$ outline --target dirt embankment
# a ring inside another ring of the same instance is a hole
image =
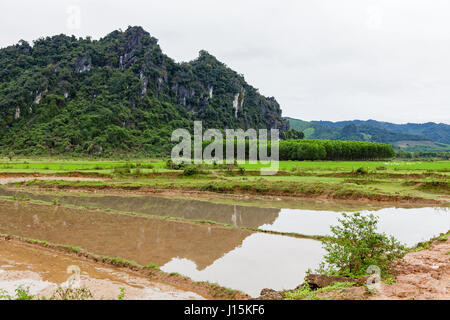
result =
[[[222,190],[220,188],[211,190],[203,186],[194,187],[174,186],[167,187],[151,186],[106,184],[92,185],[77,185],[76,181],[97,181],[108,180],[105,178],[96,178],[79,176],[75,175],[57,176],[53,176],[49,175],[43,176],[36,174],[29,176],[16,176],[9,174],[3,177],[0,173],[0,185],[9,183],[20,182],[25,182],[21,187],[70,192],[72,191],[79,192],[95,192],[99,191],[103,193],[129,193],[145,195],[192,196],[206,198],[216,196],[233,198],[240,197],[250,197],[254,199],[268,199],[272,198],[299,199],[305,198],[310,199],[335,200],[349,201],[368,202],[425,205],[442,205],[450,202],[449,198],[442,196],[438,199],[432,199],[408,196],[364,193],[354,190],[348,191],[325,189],[320,192],[296,191],[288,191],[276,188],[272,189],[259,190],[257,186],[250,188],[244,188],[238,185]],[[27,185],[27,181],[33,180],[46,180],[50,182],[42,183]],[[58,180],[67,181],[67,183],[52,183],[53,180]]]
[[[0,185],[11,183],[31,181],[36,179],[43,180],[53,180],[74,181],[100,181],[104,179],[85,177],[71,177],[63,176],[65,177],[51,176],[46,176],[34,175],[32,176],[0,176]]]
[[[203,298],[213,300],[219,299],[246,300],[251,298],[244,293],[207,282],[198,282],[194,281],[188,277],[175,273],[167,273],[157,268],[150,268],[143,266],[131,261],[124,260],[117,258],[111,258],[97,255],[78,248],[48,243],[16,236],[0,234],[0,248],[2,248],[3,243],[11,243],[20,246],[32,248],[36,251],[35,255],[39,257],[42,253],[51,252],[54,257],[63,255],[67,257],[75,259],[80,263],[88,263],[92,264],[98,268],[106,267],[113,268],[119,273],[127,273],[150,282],[158,288],[168,288],[168,296],[163,292],[159,299],[201,299]],[[170,298],[170,292],[176,293]],[[0,258],[2,254],[0,249]],[[1,260],[0,260],[0,270],[1,268]],[[139,293],[136,293],[139,298]]]
[[[55,295],[56,299],[63,298],[57,294],[58,287],[67,288],[71,277],[76,276],[76,270],[80,271],[80,278],[79,287],[87,289],[91,295],[84,297],[90,299],[115,299],[150,300],[158,299],[191,300],[205,299],[203,297],[193,292],[182,290],[166,284],[152,281],[142,276],[129,271],[110,266],[103,266],[75,256],[61,253],[57,254],[51,250],[12,241],[0,240],[0,290],[11,296],[15,296],[15,290],[20,286],[27,290],[37,299],[44,298],[48,299]],[[75,273],[67,273],[71,270]],[[73,282],[74,288],[77,283]]]
[[[450,300],[450,238],[445,241],[435,240],[429,249],[408,253],[398,265],[395,270],[396,278],[396,282],[391,285],[382,284],[377,293],[369,298],[379,300],[383,299],[394,300],[402,299],[413,300]]]
[[[311,286],[315,286],[321,288],[332,285],[335,281],[340,282],[356,282],[358,285],[340,289],[311,291],[314,299],[329,300],[450,300],[450,240],[446,236],[439,239],[431,240],[429,248],[419,251],[410,252],[398,263],[394,270],[395,280],[394,284],[385,284],[381,283],[370,292],[364,284],[368,281],[368,276],[356,280],[351,278],[333,277],[318,275],[312,275],[313,280],[306,278],[306,282]],[[270,289],[266,289],[262,290],[260,300],[279,300],[284,298],[287,293],[294,292],[304,285],[300,285],[299,287],[291,291],[277,291]],[[303,299],[311,299],[307,297]]]
[[[387,300],[450,300],[450,238],[444,241],[438,240],[434,240],[429,248],[419,251],[408,253],[397,265],[394,272],[396,281],[392,284],[385,284],[381,283],[378,288],[371,295],[365,287],[350,288],[335,294],[331,294],[331,298],[338,299],[350,299]]]

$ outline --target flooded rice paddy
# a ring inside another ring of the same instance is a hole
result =
[[[306,209],[284,209],[264,208],[248,205],[222,204],[198,200],[186,199],[174,199],[165,197],[145,196],[98,195],[92,196],[42,194],[26,193],[19,193],[30,199],[53,203],[56,199],[59,204],[106,209],[165,217],[173,217],[194,220],[209,221],[247,228],[257,228],[263,230],[306,235],[328,235],[332,225],[336,225],[343,212],[351,212],[355,209],[342,208],[342,211],[336,211],[336,204],[329,203],[329,208],[322,206],[316,210]],[[373,214],[379,218],[379,231],[395,237],[400,241],[408,246],[413,246],[420,242],[425,241],[450,229],[450,207],[395,208],[397,207],[379,208],[373,207],[369,210],[357,210],[364,214]],[[0,188],[0,196],[17,196],[18,192]]]
[[[298,233],[306,235],[328,235],[330,226],[336,224],[341,212],[333,210],[278,209],[232,204],[221,204],[197,200],[175,199],[148,196],[92,195],[55,195],[27,193],[26,198],[61,204],[138,213],[141,215],[131,215],[95,210],[71,208],[58,205],[38,204],[26,201],[12,201],[0,200],[0,233],[15,235],[83,248],[92,253],[134,261],[142,265],[156,264],[165,272],[177,272],[194,280],[216,282],[223,286],[241,290],[256,297],[263,288],[290,289],[302,283],[306,270],[316,268],[322,259],[324,253],[320,241],[256,232],[251,230],[159,218],[173,217],[191,220],[207,220],[245,228],[257,228],[263,230]],[[361,213],[372,213],[380,218],[379,230],[395,237],[405,244],[412,246],[450,229],[450,212],[448,208],[385,208]],[[0,196],[15,196],[17,191],[0,189]]]
[[[144,277],[117,268],[101,266],[95,263],[76,257],[40,248],[19,244],[9,241],[2,241],[0,247],[0,287],[6,295],[14,296],[16,288],[20,286],[29,290],[29,294],[48,299],[54,295],[58,287],[67,287],[70,275],[66,269],[71,266],[78,266],[80,270],[80,286],[89,289],[95,299],[117,299],[123,287],[125,295],[124,299],[140,300],[169,299],[175,299],[182,300],[186,299],[193,300],[204,299],[194,292],[183,291],[168,285],[150,281]]]

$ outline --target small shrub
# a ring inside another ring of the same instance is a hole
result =
[[[113,170],[113,174],[119,176],[126,176],[131,174],[131,171],[129,167],[115,167]]]
[[[319,296],[314,292],[312,290],[309,286],[310,285],[304,285],[293,291],[284,293],[284,299],[287,300],[320,300]]]
[[[15,289],[15,297],[12,296],[7,294],[7,292],[3,290],[0,290],[0,300],[4,299],[9,300],[32,300],[35,296],[30,294],[29,289],[30,288],[25,288],[22,286],[20,286]]]
[[[165,164],[166,169],[175,170],[181,170],[185,168],[187,166],[183,163],[175,164],[177,163],[175,163],[170,159],[166,161],[166,166]]]
[[[135,169],[134,170],[132,174],[134,175],[132,176],[139,177],[143,175],[143,173],[139,167],[138,167]]]
[[[204,173],[199,167],[194,165],[190,165],[185,168],[183,172],[183,176],[191,176],[199,174],[203,174]]]
[[[351,214],[343,214],[343,219],[338,219],[340,225],[331,227],[332,236],[323,240],[323,247],[327,252],[321,265],[317,271],[324,274],[343,276],[357,277],[365,275],[368,267],[374,265],[379,267],[383,276],[389,275],[394,264],[397,261],[406,253],[405,247],[398,242],[394,237],[389,237],[384,234],[380,234],[376,232],[378,218],[372,214],[364,216],[359,213]]]
[[[78,288],[74,289],[70,288],[63,288],[59,287],[56,291],[51,298],[51,300],[85,300],[89,298],[93,298],[93,295],[89,289],[85,288]]]
[[[368,172],[367,168],[361,167],[359,167],[356,171],[356,173],[361,174],[368,174]]]
[[[156,269],[158,270],[159,268],[160,267],[155,264],[150,264],[152,265],[147,265],[142,268],[147,269]]]
[[[118,300],[124,300],[125,298],[126,292],[125,294],[125,289],[126,288],[122,287],[120,288],[120,292],[118,296]]]

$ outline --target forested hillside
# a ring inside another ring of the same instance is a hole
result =
[[[185,63],[178,63],[163,53],[155,38],[140,27],[129,27],[125,32],[115,31],[99,40],[62,35],[38,39],[31,45],[24,41],[0,50],[0,145],[2,153],[12,152],[24,154],[56,154],[65,153],[107,156],[120,154],[149,155],[167,154],[171,147],[169,143],[171,132],[177,128],[192,128],[194,120],[204,120],[204,127],[224,129],[229,128],[279,128],[284,130],[289,128],[288,122],[282,119],[280,106],[274,98],[266,98],[244,80],[243,76],[230,69],[207,52],[202,51],[196,60]]]
[[[291,118],[286,118],[290,123],[292,129],[303,131],[306,139],[350,140],[386,143],[392,144],[398,148],[408,151],[446,152],[450,151],[450,126],[446,124],[427,123],[423,124],[396,124],[372,120],[364,121],[355,120],[351,121],[332,122],[328,121],[313,121],[309,122]]]
[[[342,121],[338,122],[320,121],[312,121],[312,123],[342,129],[349,125],[354,125],[360,128],[371,128],[378,129],[382,131],[387,131],[398,134],[399,138],[405,137],[404,135],[414,136],[418,139],[434,141],[446,144],[450,144],[450,125],[442,123],[435,123],[431,122],[420,124],[416,123],[398,124],[391,123],[372,120],[363,121],[359,120],[355,120],[351,121]],[[406,140],[405,138],[400,140]]]

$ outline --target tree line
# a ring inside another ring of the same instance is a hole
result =
[[[315,160],[372,160],[389,159],[395,157],[395,152],[390,144],[381,143],[354,141],[320,140],[283,140],[278,142],[279,146],[279,159],[283,161],[286,160],[296,161]],[[250,152],[250,142],[247,138],[245,141],[238,142],[235,138],[234,143],[234,155],[236,158],[238,145],[240,143],[244,145],[246,159],[248,159]],[[203,150],[213,142],[211,141],[203,141]],[[267,153],[270,157],[271,147],[271,142],[267,142]],[[226,157],[226,139],[223,142],[223,156]],[[260,142],[258,140],[257,145],[257,154],[259,155]]]

